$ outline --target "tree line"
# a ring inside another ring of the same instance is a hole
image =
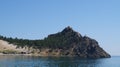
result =
[[[5,37],[0,35],[0,39],[3,40],[4,40],[10,43],[11,44],[17,45],[17,47],[22,47],[22,48],[26,46],[28,47],[39,48],[37,49],[46,48],[50,48],[55,49],[56,48],[63,49],[69,47],[70,41],[69,43],[70,39],[69,37],[68,39],[69,35],[65,36],[67,35],[63,35],[60,33],[57,34],[48,36],[49,37],[40,40],[39,38],[39,40],[35,40],[23,39],[8,37]]]

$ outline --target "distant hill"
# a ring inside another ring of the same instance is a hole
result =
[[[33,52],[32,50],[33,53],[36,53],[40,55],[41,56],[73,56],[71,57],[77,56],[83,58],[103,58],[110,57],[110,55],[102,49],[99,45],[97,41],[89,37],[85,36],[83,36],[79,33],[75,31],[69,26],[67,27],[62,31],[55,34],[48,35],[48,37],[40,40],[36,40],[20,39],[16,38],[12,39],[14,38],[9,38],[1,36],[0,35],[0,39],[8,42],[11,44],[17,45],[17,47],[22,47],[22,48],[26,47],[26,46],[30,48],[32,47],[33,49],[37,49]]]

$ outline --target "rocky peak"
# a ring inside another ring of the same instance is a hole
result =
[[[62,32],[66,32],[64,33],[69,32],[73,32],[74,30],[69,26],[65,28]]]
[[[83,36],[78,32],[75,31],[69,26],[67,27],[62,31],[55,34],[49,35],[48,39],[47,37],[46,39],[46,43],[48,40],[50,44],[51,43],[52,48],[54,46],[56,46],[55,49],[61,50],[60,53],[61,54],[67,56],[65,55],[70,56],[78,56],[82,58],[101,58],[110,57],[110,55],[100,47],[98,42],[94,39],[91,38],[87,36]]]
[[[73,36],[78,37],[82,37],[82,35],[80,33],[73,30],[72,27],[69,26],[64,29],[63,30],[61,33],[64,35],[72,35],[73,38]]]

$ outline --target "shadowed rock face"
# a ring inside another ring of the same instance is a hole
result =
[[[70,56],[77,56],[83,58],[107,58],[111,56],[101,48],[96,40],[90,38],[86,36],[83,36],[79,33],[75,31],[70,27],[68,27],[70,26],[66,27],[63,31],[56,34],[49,35],[48,38],[57,37],[57,38],[62,37],[64,36],[65,40],[62,40],[66,42],[67,42],[65,46],[62,46],[62,48],[56,48],[58,51],[60,49],[61,50],[60,53],[61,55]]]

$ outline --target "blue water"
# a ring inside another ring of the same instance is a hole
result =
[[[120,57],[118,56],[114,56],[110,58],[93,59],[83,59],[76,57],[73,58],[69,57],[38,57],[26,56],[22,56],[21,54],[21,56],[5,55],[4,56],[0,56],[0,67],[120,67]]]

